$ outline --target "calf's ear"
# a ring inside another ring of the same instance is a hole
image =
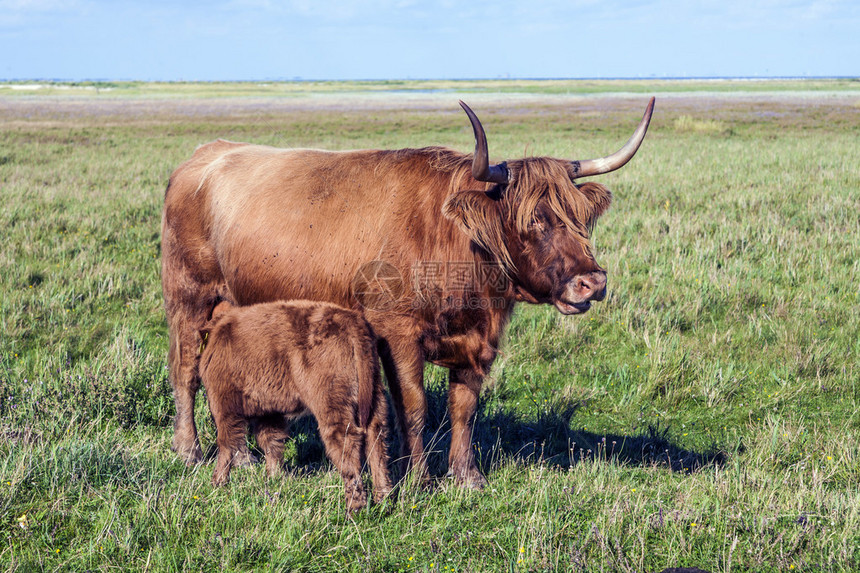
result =
[[[234,306],[233,304],[226,300],[220,300],[218,304],[214,308],[212,312],[211,318],[211,322],[215,322],[224,314],[230,311]]]
[[[505,268],[513,269],[513,264],[507,248],[503,214],[501,210],[500,202],[492,198],[485,191],[471,190],[463,190],[452,193],[443,204],[442,212],[445,217],[455,223],[459,229],[469,237],[472,241],[495,257]]]

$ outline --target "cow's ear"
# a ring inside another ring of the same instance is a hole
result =
[[[462,190],[451,194],[446,200],[442,209],[443,215],[456,223],[459,228],[473,240],[480,243],[484,243],[488,228],[493,228],[500,218],[496,202],[489,198],[485,192],[474,190]]]
[[[463,190],[452,193],[446,200],[442,209],[443,215],[457,224],[458,228],[462,231],[474,242],[492,255],[504,266],[510,269],[513,265],[506,244],[504,225],[504,216],[501,211],[501,202],[494,199],[484,191],[474,190]]]
[[[590,205],[590,221],[593,222],[605,212],[610,206],[612,199],[612,195],[608,188],[601,184],[594,182],[586,182],[577,185],[578,191],[586,198]]]

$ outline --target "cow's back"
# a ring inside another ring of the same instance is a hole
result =
[[[412,261],[439,259],[426,250],[454,244],[468,254],[467,243],[441,215],[441,208],[450,182],[442,172],[428,167],[427,152],[413,150],[411,155],[405,152],[367,151],[337,152],[302,149],[283,149],[218,141],[200,147],[191,159],[175,171],[165,201],[165,237],[173,231],[178,241],[207,275],[221,275],[236,303],[244,305],[280,299],[303,299],[330,301],[351,308],[355,303],[350,294],[350,283],[364,264],[377,260],[389,262],[408,280]]]
[[[207,207],[209,198],[203,183],[206,170],[223,155],[247,145],[223,140],[218,140],[199,147],[189,160],[180,165],[172,174],[166,190],[162,221],[162,282],[169,318],[172,304],[178,304],[183,296],[192,296],[205,285],[223,283],[223,276],[215,249],[210,240],[210,218]],[[210,301],[200,302],[205,305]]]

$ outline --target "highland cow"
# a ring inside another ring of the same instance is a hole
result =
[[[162,282],[170,340],[168,361],[176,408],[173,449],[190,465],[203,459],[194,418],[194,401],[200,383],[197,374],[197,331],[221,298],[243,305],[286,299],[325,301],[360,310],[379,340],[378,349],[401,432],[402,453],[422,480],[428,475],[423,436],[427,406],[424,384],[425,361],[449,369],[448,401],[451,437],[448,470],[462,486],[480,488],[486,484],[470,445],[481,386],[497,355],[502,336],[516,303],[551,304],[564,315],[581,314],[606,297],[607,273],[596,261],[590,239],[592,225],[611,204],[611,193],[602,183],[576,180],[621,169],[634,155],[645,137],[654,107],[653,97],[632,137],[618,152],[596,159],[574,161],[537,156],[490,164],[486,134],[475,113],[462,103],[472,125],[477,147],[472,155],[445,148],[339,151],[284,149],[219,140],[202,146],[172,174],[165,195],[162,228]]]

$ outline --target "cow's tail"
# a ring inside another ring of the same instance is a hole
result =
[[[375,350],[375,341],[372,337],[369,339],[362,335],[353,343],[355,370],[356,368],[358,386],[357,390],[358,398],[358,421],[361,428],[367,429],[374,398],[376,382],[380,375],[379,359]]]

